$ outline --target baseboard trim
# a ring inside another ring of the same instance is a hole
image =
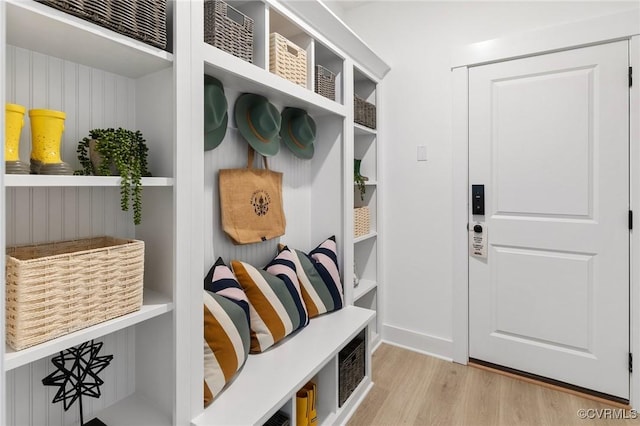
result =
[[[382,339],[385,343],[448,361],[452,361],[453,348],[453,344],[452,340],[446,339],[409,330],[389,325],[383,325]]]
[[[520,374],[515,370],[499,368],[498,367],[481,363],[476,360],[470,359],[467,366],[498,374],[525,382],[535,384],[547,388],[573,395],[618,408],[631,409],[629,404],[614,400],[591,393],[587,390],[581,390],[576,387],[566,386],[554,382],[547,379],[537,378],[532,375]]]

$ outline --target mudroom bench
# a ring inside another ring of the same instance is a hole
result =
[[[262,425],[280,409],[291,418],[290,424],[295,424],[295,398],[297,390],[310,380],[314,380],[317,385],[317,406],[318,424],[330,425],[344,423],[372,386],[371,375],[368,326],[375,317],[375,311],[347,305],[341,310],[312,319],[309,325],[264,353],[249,356],[242,370],[235,379],[203,412],[191,422],[195,426],[230,425]],[[365,374],[361,382],[340,407],[339,400],[339,352],[364,329],[365,340]]]

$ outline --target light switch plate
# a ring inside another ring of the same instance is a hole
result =
[[[418,145],[417,148],[417,161],[427,161],[427,149],[425,145]]]

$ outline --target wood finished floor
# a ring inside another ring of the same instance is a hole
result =
[[[584,425],[640,425],[640,412],[637,419],[613,419],[614,415],[623,416],[618,408],[562,392],[476,368],[464,366],[389,345],[382,344],[373,355],[372,365],[374,386],[349,422],[348,426],[393,425],[466,425],[470,426],[493,425],[507,426],[528,425],[551,425],[555,426]],[[589,414],[595,417],[599,411],[610,418],[590,419],[580,419],[577,412],[581,409],[590,410]],[[625,416],[630,417],[634,414],[627,411]]]

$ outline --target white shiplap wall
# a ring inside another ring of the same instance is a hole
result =
[[[6,102],[21,104],[28,109],[44,108],[62,110],[67,114],[62,144],[62,158],[75,169],[80,168],[76,156],[77,143],[93,128],[120,127],[135,129],[135,80],[12,46],[7,46]],[[65,187],[61,188],[8,188],[6,194],[6,245],[11,246],[105,235],[120,237],[133,237],[134,229],[130,213],[120,212],[120,196],[118,188]],[[65,414],[61,403],[50,404],[58,388],[45,388],[40,381],[54,369],[49,357],[7,372],[6,395],[8,424],[46,426],[78,423],[77,404]],[[132,393],[135,386],[135,363],[129,361],[135,359],[135,329],[127,329],[104,337],[103,354],[114,354],[113,363],[100,374],[105,383],[101,388],[103,396],[99,399],[84,398],[85,420],[92,418],[91,414]],[[27,112],[21,136],[20,157],[24,163],[29,163],[31,131]]]
[[[228,265],[234,259],[248,262],[260,268],[266,265],[277,253],[277,244],[281,242],[292,247],[309,250],[312,244],[317,244],[321,241],[310,241],[311,195],[309,189],[312,178],[312,161],[297,158],[282,143],[278,155],[268,158],[269,169],[283,173],[283,202],[287,224],[285,236],[264,242],[246,245],[234,245],[223,231],[220,216],[218,184],[218,171],[222,169],[247,167],[247,143],[236,127],[233,117],[233,106],[240,93],[226,88],[225,93],[229,106],[229,122],[227,132],[221,144],[213,150],[205,152],[205,264],[208,269],[220,255]],[[254,167],[262,167],[261,155],[257,157]],[[274,104],[280,111],[285,105]]]

